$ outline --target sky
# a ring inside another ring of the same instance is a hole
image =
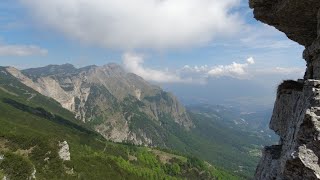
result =
[[[262,102],[273,101],[270,94],[274,94],[275,86],[283,79],[294,78],[302,78],[305,68],[305,62],[302,58],[303,47],[291,41],[282,33],[255,20],[246,0],[134,0],[70,0],[0,0],[0,66],[13,66],[21,69],[44,66],[50,64],[58,64],[71,63],[77,67],[81,67],[94,64],[102,65],[114,62],[120,64],[127,70],[141,76],[145,79],[177,94],[185,94],[181,99],[195,100],[188,97],[195,94],[200,87],[209,91],[196,99],[204,99],[216,88],[215,83],[226,81],[239,82],[239,86],[251,87],[245,83],[253,84],[252,89],[243,89],[245,96],[237,95],[234,99],[240,98],[243,103],[243,97],[248,97],[260,88],[268,91],[256,96],[255,102],[259,96]],[[187,94],[186,88],[194,90]],[[222,83],[220,88],[225,89],[226,85]],[[216,98],[209,101],[220,102]]]

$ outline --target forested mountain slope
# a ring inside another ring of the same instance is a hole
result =
[[[28,103],[35,101],[33,107],[48,107],[47,112],[58,114],[66,119],[71,120],[74,124],[91,130],[110,141],[173,150],[180,153],[192,155],[235,173],[245,178],[252,177],[260,154],[260,148],[272,141],[267,134],[253,131],[246,131],[248,126],[241,124],[237,125],[233,124],[245,118],[253,125],[255,117],[244,115],[240,117],[234,109],[225,110],[210,107],[198,106],[188,107],[188,111],[179,102],[175,96],[145,81],[137,75],[125,72],[119,65],[113,64],[102,66],[90,66],[78,69],[68,63],[64,65],[50,65],[45,67],[29,69],[21,71],[11,67],[3,67],[0,73],[4,81],[9,81],[3,83],[2,90],[14,96],[22,94]],[[14,93],[20,85],[24,90]],[[49,102],[42,100],[48,98]],[[219,110],[218,114],[215,110]]]
[[[42,95],[21,83],[2,68],[0,68],[0,75],[0,180],[4,177],[14,180],[19,179],[186,179],[238,179],[238,178],[207,163],[196,158],[188,157],[150,148],[130,145],[118,144],[106,141],[101,135],[92,130],[92,127],[74,118],[73,113],[63,108],[59,103],[48,97]]]

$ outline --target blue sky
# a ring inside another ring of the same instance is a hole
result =
[[[303,47],[291,41],[282,33],[255,20],[246,0],[161,0],[137,0],[133,3],[128,0],[110,0],[106,1],[96,0],[45,0],[0,0],[0,66],[14,66],[20,69],[55,64],[71,63],[78,67],[94,64],[99,65],[115,62],[123,65],[127,70],[135,73],[150,81],[161,84],[206,84],[210,78],[228,77],[240,80],[260,81],[264,79],[262,84],[266,86],[273,86],[282,79],[289,78],[301,78],[304,72],[305,64],[301,57]]]

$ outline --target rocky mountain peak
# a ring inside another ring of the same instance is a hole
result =
[[[107,64],[98,68],[99,70],[103,71],[110,76],[126,76],[127,72],[119,65],[115,63],[111,63]]]
[[[125,72],[125,69],[124,71],[123,67],[116,63],[109,63],[105,65],[102,67],[113,69],[111,70],[115,70]]]
[[[132,73],[128,73],[120,66],[116,64],[109,64],[102,66],[89,66],[77,69],[73,65],[67,64],[62,65],[50,65],[45,67],[28,69],[22,71],[12,68],[6,68],[6,71],[23,83],[40,93],[56,100],[63,107],[74,113],[76,118],[88,124],[107,139],[119,142],[131,142],[137,144],[155,145],[153,138],[160,139],[164,137],[153,137],[162,133],[156,131],[155,127],[152,133],[144,124],[133,125],[142,120],[152,124],[160,129],[163,121],[172,121],[183,129],[188,130],[194,126],[185,109],[179,102],[176,97],[156,86],[152,85],[140,77]]]
[[[320,148],[319,144],[320,138],[320,100],[320,40],[320,1],[316,0],[300,1],[302,0],[250,0],[250,7],[254,9],[255,18],[263,22],[273,26],[283,32],[291,39],[306,47],[305,48],[303,56],[307,64],[307,69],[304,78],[295,82],[291,81],[285,81],[279,85],[278,92],[270,124],[270,128],[276,132],[280,137],[279,145],[265,147],[262,158],[256,170],[255,179],[259,179],[263,180],[274,179],[278,180],[287,179],[297,180],[304,179],[320,179],[320,165],[319,161],[320,155]]]

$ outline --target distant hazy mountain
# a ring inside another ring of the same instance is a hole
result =
[[[276,90],[276,86],[262,86],[263,82],[259,83],[252,80],[239,79],[228,77],[220,77],[218,78],[209,78],[206,84],[164,84],[163,88],[172,92],[177,95],[180,100],[185,104],[210,104],[214,105],[219,104],[236,107],[245,110],[251,109],[252,110],[262,110],[268,108],[272,108],[274,101],[274,93]]]

